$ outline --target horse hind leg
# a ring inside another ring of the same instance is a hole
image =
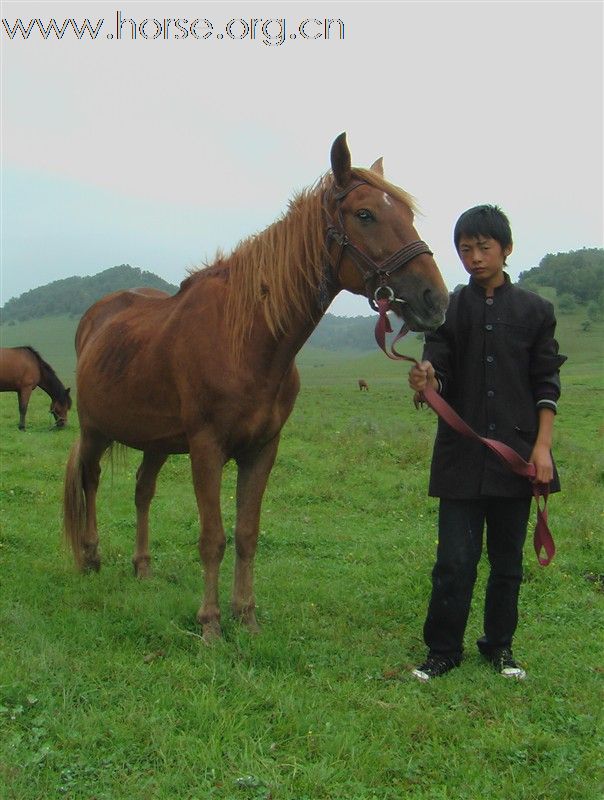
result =
[[[231,609],[234,617],[242,622],[252,632],[257,632],[259,628],[256,617],[256,609],[253,581],[253,570],[258,538],[262,499],[275,458],[280,437],[278,435],[258,451],[238,460],[237,501],[237,518],[235,532],[235,541],[236,551]]]
[[[149,577],[151,573],[150,564],[151,560],[148,543],[149,537],[149,508],[155,492],[157,477],[163,465],[167,459],[168,454],[145,452],[136,476],[135,502],[137,514],[136,543],[136,548],[133,558],[135,575],[140,578]]]
[[[101,562],[98,552],[98,535],[96,511],[96,496],[101,475],[100,458],[110,444],[110,439],[83,430],[80,440],[74,446],[68,462],[65,479],[65,498],[64,502],[66,535],[71,544],[77,564],[83,572],[99,571]]]

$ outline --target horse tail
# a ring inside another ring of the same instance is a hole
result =
[[[64,484],[64,532],[65,538],[72,550],[76,564],[81,570],[82,566],[82,548],[83,534],[86,524],[86,500],[83,487],[83,471],[80,452],[80,440],[78,439],[72,446],[67,463]]]

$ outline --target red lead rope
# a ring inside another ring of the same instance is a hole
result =
[[[480,441],[492,451],[515,473],[530,480],[537,508],[537,519],[534,535],[534,545],[539,563],[543,566],[548,566],[555,554],[555,545],[548,526],[547,503],[550,485],[534,482],[535,468],[534,464],[527,462],[511,447],[500,441],[481,436],[472,429],[432,387],[426,387],[421,394],[424,401],[434,410],[436,414],[461,435]],[[393,332],[387,314],[389,300],[384,298],[377,300],[379,315],[375,330],[375,337],[378,344],[388,357],[395,360],[406,360],[418,365],[418,361],[414,358],[400,353],[393,346],[405,336],[409,329],[404,325],[393,341],[389,352],[386,346],[385,334]]]

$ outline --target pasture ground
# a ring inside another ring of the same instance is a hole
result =
[[[429,411],[415,412],[406,383],[406,368],[377,353],[347,356],[304,349],[299,360],[304,388],[286,429],[264,503],[256,573],[260,635],[252,638],[227,616],[232,568],[232,536],[221,573],[225,640],[210,648],[202,645],[194,619],[202,589],[196,547],[198,524],[187,457],[173,457],[162,471],[152,511],[153,579],[135,581],[130,563],[134,531],[133,487],[138,454],[130,452],[123,463],[106,464],[98,502],[103,571],[88,577],[77,575],[60,541],[62,477],[69,446],[78,435],[75,413],[65,431],[50,430],[47,395],[34,391],[25,434],[17,430],[16,395],[0,394],[1,473],[0,606],[0,798],[8,800],[365,800],[591,800],[601,797],[602,585],[602,523],[604,468],[602,453],[602,323],[582,332],[580,315],[559,316],[561,351],[568,354],[555,448],[564,491],[550,500],[550,520],[558,550],[554,563],[541,569],[528,542],[516,652],[529,673],[525,683],[507,682],[481,662],[473,643],[480,634],[486,564],[482,564],[461,668],[431,685],[417,684],[408,671],[425,654],[421,636],[435,547],[436,502],[425,495],[435,419]],[[3,344],[33,344],[73,387],[72,319],[2,327]],[[232,532],[235,470],[227,465],[223,492],[225,528]],[[358,392],[357,378],[366,378],[370,392]],[[412,339],[406,349],[419,352],[420,343]]]

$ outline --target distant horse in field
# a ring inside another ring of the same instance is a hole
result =
[[[428,246],[420,241],[414,226],[413,202],[408,194],[384,180],[380,159],[371,169],[353,168],[344,133],[331,145],[331,171],[293,198],[285,214],[267,229],[241,242],[229,256],[190,274],[173,297],[157,290],[119,291],[100,300],[85,313],[76,332],[78,410],[82,437],[72,448],[66,468],[64,503],[65,533],[82,570],[100,569],[95,502],[99,481],[101,455],[115,441],[143,452],[136,478],[135,501],[137,519],[134,569],[140,578],[149,575],[148,516],[158,474],[170,453],[189,453],[201,525],[199,551],[204,573],[204,595],[197,617],[206,640],[221,635],[218,578],[226,543],[220,507],[221,476],[226,462],[234,458],[238,467],[236,496],[235,561],[231,611],[251,630],[257,629],[253,583],[253,571],[262,498],[277,451],[281,430],[292,410],[300,385],[294,358],[340,290],[389,298],[391,308],[415,331],[434,329],[442,323],[449,296]]]
[[[359,379],[358,382],[359,390],[362,391],[369,391],[369,387],[367,383],[364,379]]]
[[[19,430],[25,430],[25,419],[31,394],[37,385],[51,397],[50,413],[54,416],[56,427],[61,428],[66,424],[68,411],[71,407],[72,401],[69,388],[65,388],[50,365],[30,346],[9,348],[0,348],[0,391],[15,391],[18,395],[19,417]]]

